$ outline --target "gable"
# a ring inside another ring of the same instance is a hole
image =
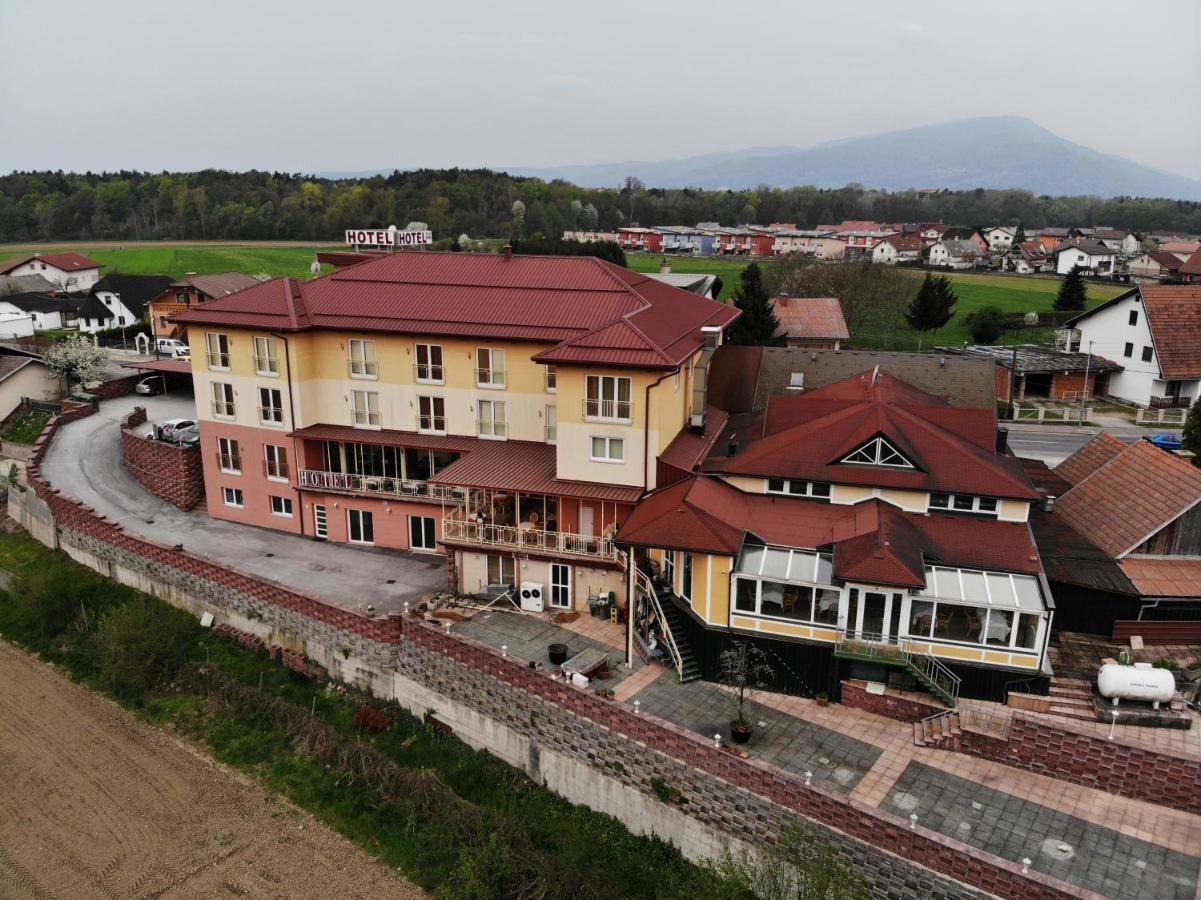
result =
[[[893,468],[915,469],[915,465],[889,441],[883,435],[878,435],[872,439],[858,447],[838,460],[839,463],[847,464],[883,466]]]

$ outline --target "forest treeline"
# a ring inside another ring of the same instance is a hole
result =
[[[948,192],[920,197],[908,192],[887,192],[851,186],[828,190],[809,187],[731,191],[652,188],[633,179],[609,189],[585,189],[563,181],[546,182],[485,170],[446,169],[397,172],[387,176],[339,180],[279,172],[209,170],[187,173],[108,173],[18,172],[0,177],[0,242],[47,240],[255,239],[340,240],[345,228],[426,222],[440,241],[504,237],[554,237],[569,229],[613,229],[631,222],[649,226],[715,221],[726,224],[789,222],[804,228],[853,218],[892,222],[937,221],[958,225],[1021,224],[1025,227],[1102,225],[1142,232],[1160,230],[1201,233],[1201,203],[1161,199],[1036,196],[1023,190],[983,190]]]

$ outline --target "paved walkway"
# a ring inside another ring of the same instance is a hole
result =
[[[188,395],[172,394],[158,397],[127,397],[104,401],[98,414],[60,427],[41,466],[42,474],[56,487],[105,514],[128,531],[169,544],[182,544],[187,550],[233,568],[270,579],[352,609],[364,611],[369,604],[378,612],[401,609],[406,601],[414,605],[446,586],[445,561],[441,556],[319,542],[299,536],[212,518],[199,512],[186,513],[148,493],[125,469],[121,460],[119,421],[137,405],[145,406],[152,421],[194,416],[194,403]]]

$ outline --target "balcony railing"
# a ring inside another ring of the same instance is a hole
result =
[[[236,473],[240,474],[242,469],[241,458],[239,454],[231,454],[218,451],[216,455],[220,469],[225,472]]]
[[[228,370],[230,367],[230,357],[228,353],[221,353],[207,352],[207,361],[209,369],[215,369]]]
[[[443,519],[443,540],[537,552],[569,554],[597,559],[616,560],[616,550],[613,541],[608,538],[542,530],[528,526],[516,526],[483,524],[456,516]]]
[[[268,356],[262,356],[254,355],[254,363],[256,374],[274,376],[278,376],[279,372],[279,362],[278,357]]]
[[[418,414],[417,419],[417,429],[419,432],[441,434],[446,432],[446,420],[444,415],[430,415]]]
[[[265,406],[258,406],[260,423],[265,424],[278,425],[283,423],[283,411],[282,407]]]
[[[544,425],[544,439],[546,443],[553,444],[557,442],[557,425]]]
[[[298,485],[303,488],[361,493],[406,499],[448,500],[461,503],[465,489],[445,485],[433,484],[423,481],[383,476],[362,475],[306,469],[297,469]]]
[[[414,376],[416,381],[420,383],[425,383],[440,384],[444,383],[444,368],[442,364],[426,363],[414,362]]]
[[[379,369],[377,360],[372,359],[352,358],[348,360],[348,370],[351,377],[356,378],[378,378]]]
[[[285,462],[277,462],[270,460],[263,460],[264,475],[268,478],[287,480],[289,477],[289,465]]]
[[[583,399],[582,404],[583,417],[587,420],[601,421],[628,422],[632,420],[632,402],[628,400],[596,399]]]
[[[233,401],[222,401],[214,399],[211,404],[213,416],[232,418],[235,416],[235,407]]]
[[[476,376],[477,386],[486,387],[503,388],[506,384],[506,372],[504,369],[476,367]]]
[[[477,432],[480,437],[496,439],[505,438],[508,436],[506,420],[480,419],[477,419]]]

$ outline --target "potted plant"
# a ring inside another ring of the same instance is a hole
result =
[[[815,697],[816,703],[819,707],[824,707],[828,705],[828,694],[823,691],[817,693]]]
[[[1199,657],[1188,664],[1184,669],[1184,675],[1187,680],[1191,682],[1196,682],[1201,681],[1201,657]]]
[[[737,700],[737,716],[731,723],[731,738],[736,743],[747,743],[752,733],[752,724],[746,716],[748,693],[765,687],[775,673],[768,663],[766,652],[746,640],[741,640],[730,649],[722,652],[720,658],[720,681],[734,688]]]

